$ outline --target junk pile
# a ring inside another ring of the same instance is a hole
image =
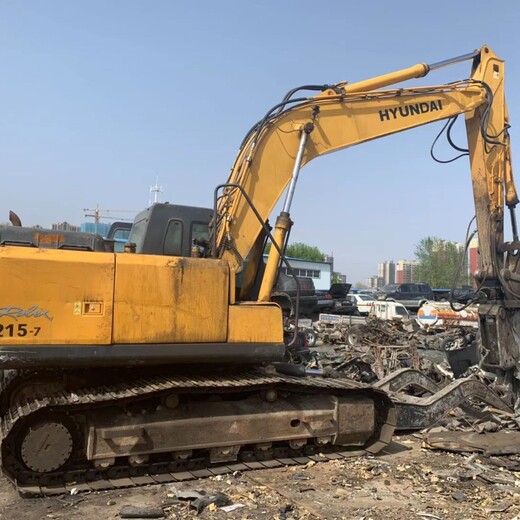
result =
[[[478,363],[478,312],[474,309],[465,310],[458,312],[452,310],[448,304],[436,302],[422,306],[415,318],[404,316],[392,319],[383,319],[376,317],[337,316],[329,314],[320,314],[320,320],[312,324],[312,331],[315,335],[314,350],[315,355],[308,367],[340,372],[345,376],[367,383],[372,383],[401,368],[411,368],[421,371],[439,383],[451,379],[460,377],[472,366]]]
[[[326,321],[318,321],[313,324],[317,339],[313,357],[307,368],[318,368],[330,372],[339,372],[343,376],[366,383],[374,383],[396,370],[403,368],[413,368],[424,372],[439,382],[452,375],[445,354],[442,350],[444,346],[455,344],[456,340],[462,333],[458,331],[432,333],[413,325],[411,321],[386,321],[376,318],[367,318],[363,324],[351,324],[346,320],[333,323]]]
[[[307,368],[310,372],[318,370],[333,377],[346,377],[381,388],[391,394],[397,409],[397,430],[428,429],[431,425],[442,426],[446,431],[492,432],[518,427],[512,407],[513,403],[509,389],[498,386],[493,374],[486,373],[479,366],[479,340],[476,315],[469,311],[465,316],[450,314],[450,309],[432,308],[423,313],[423,324],[420,319],[384,320],[373,317],[353,321],[351,317],[326,317],[312,325],[318,339]]]

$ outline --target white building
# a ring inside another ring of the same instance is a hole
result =
[[[312,278],[316,289],[321,290],[327,290],[331,287],[332,273],[332,262],[320,262],[288,257],[287,258],[296,276],[303,277],[308,277]],[[286,267],[282,264],[282,273],[287,271]],[[267,258],[266,254],[263,258]]]

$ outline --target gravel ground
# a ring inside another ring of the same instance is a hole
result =
[[[164,518],[177,519],[194,517],[224,519],[288,519],[421,520],[494,518],[498,520],[520,518],[520,483],[514,470],[520,467],[515,459],[502,459],[509,469],[495,464],[491,467],[488,460],[476,458],[473,462],[482,463],[490,472],[488,482],[468,473],[468,455],[422,449],[419,436],[400,436],[379,456],[313,463],[307,465],[255,471],[178,483],[174,485],[161,485],[104,492],[70,495],[57,498],[28,499],[19,497],[14,487],[4,479],[0,480],[0,516],[1,520],[36,519],[120,519],[126,506],[144,508],[144,513],[164,513]],[[192,500],[176,500],[176,492],[195,490],[208,494],[223,493],[238,508],[229,512],[210,504],[197,514]]]

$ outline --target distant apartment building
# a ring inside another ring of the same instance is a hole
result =
[[[52,224],[51,228],[52,230],[61,231],[80,231],[80,226],[73,225],[65,221],[64,222]]]
[[[418,263],[417,261],[399,260],[396,266],[396,277],[395,281],[398,283],[409,283],[414,281],[414,272]]]
[[[383,281],[383,285],[395,283],[395,263],[392,261],[385,261],[382,263],[378,264],[378,277],[382,278]]]
[[[368,277],[366,283],[369,289],[379,289],[384,285],[383,278],[380,277],[376,275],[375,275]]]
[[[478,238],[474,237],[470,242],[468,251],[469,267],[469,274],[472,278],[480,268],[479,255],[478,246],[479,248]]]
[[[456,242],[441,239],[435,241],[432,246],[432,251],[437,251],[441,250],[445,248],[447,244],[451,244],[455,247],[458,252],[463,252],[464,248],[464,244]]]
[[[460,243],[455,243],[456,246],[459,253],[464,256],[464,265],[462,266],[460,283],[463,285],[470,285],[474,283],[473,276],[473,272],[470,268],[470,250],[465,251],[464,244]],[[477,240],[476,250],[477,260],[478,265],[478,238]]]

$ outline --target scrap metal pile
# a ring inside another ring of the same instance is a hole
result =
[[[376,318],[368,318],[364,324],[351,324],[346,320],[333,323],[318,321],[313,324],[318,339],[309,368],[319,368],[339,372],[348,377],[367,383],[372,383],[401,368],[412,368],[422,371],[439,382],[451,375],[444,348],[449,343],[456,343],[457,338],[474,334],[475,330],[467,330],[463,328],[432,332],[415,325],[413,320],[393,321],[386,321]]]
[[[471,323],[434,327],[421,326],[417,319],[393,321],[370,317],[363,323],[352,323],[348,320],[327,320],[315,322],[312,326],[318,337],[312,358],[306,367],[310,370],[319,370],[334,377],[344,377],[367,383],[390,392],[398,409],[398,430],[429,428],[433,425],[442,427],[444,431],[465,431],[479,433],[518,429],[518,415],[512,410],[515,404],[510,390],[497,384],[493,377],[479,367],[479,341],[478,328]]]

